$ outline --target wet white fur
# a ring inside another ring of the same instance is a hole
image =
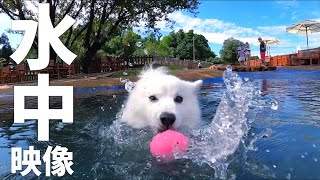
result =
[[[166,112],[175,114],[176,120],[171,128],[178,128],[182,126],[186,126],[192,128],[196,128],[200,123],[200,119],[201,115],[197,96],[203,80],[192,82],[182,80],[174,76],[167,74],[167,70],[161,67],[156,69],[150,68],[146,69],[141,73],[140,78],[136,83],[135,88],[129,92],[129,96],[125,106],[121,120],[134,128],[143,128],[148,126],[154,129],[160,129],[162,125],[159,117],[161,113]],[[174,102],[174,98],[179,95],[184,98],[183,99],[182,103],[178,103]],[[156,102],[151,102],[149,98],[151,96],[156,96],[159,100]]]

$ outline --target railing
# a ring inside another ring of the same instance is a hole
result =
[[[106,57],[98,58],[93,60],[89,69],[89,73],[96,73],[107,72],[111,72],[128,69],[131,68],[135,68],[142,67],[153,62],[154,61],[152,56],[146,56],[142,57],[132,57],[122,58]]]
[[[198,67],[198,61],[188,60],[181,60],[174,58],[163,58],[157,57],[159,58],[155,58],[154,62],[161,65],[171,65],[187,69],[197,69]],[[208,63],[201,62],[202,67],[205,68],[210,67],[210,65],[212,64]]]
[[[320,64],[320,48],[313,48],[315,49],[302,50],[297,53],[293,54],[280,55],[269,57],[271,56],[267,57],[266,58],[267,65],[274,67],[277,66],[292,66],[307,65]],[[254,67],[261,66],[261,60],[250,60],[250,66]]]
[[[299,64],[300,66],[302,62],[309,62],[310,65],[315,64],[312,62],[316,62],[316,64],[319,64],[320,60],[320,46],[319,48],[315,48],[311,49],[303,50],[298,51],[297,56],[298,62],[299,60]]]
[[[37,80],[39,72],[40,73],[48,73],[50,76],[50,78],[64,78],[76,75],[78,72],[75,67],[75,63],[77,63],[76,61],[70,65],[70,66],[65,63],[61,64],[55,64],[53,60],[50,60],[49,63],[48,67],[42,70],[38,71],[31,71],[27,63],[23,62],[19,64],[15,67],[11,66],[4,67],[0,69],[0,84],[11,83],[21,82],[26,81],[32,81]]]

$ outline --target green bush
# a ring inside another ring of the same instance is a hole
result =
[[[4,67],[6,64],[7,60],[4,58],[0,58],[0,68]]]
[[[225,62],[219,57],[216,57],[214,58],[210,57],[207,61],[213,64],[221,64]]]

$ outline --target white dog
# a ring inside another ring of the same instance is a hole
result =
[[[150,68],[143,71],[140,76],[140,80],[137,81],[134,89],[130,92],[121,120],[134,128],[143,128],[148,126],[160,132],[170,129],[175,129],[184,126],[192,128],[196,128],[200,123],[201,118],[199,104],[197,97],[198,92],[202,84],[202,80],[191,82],[181,80],[174,76],[167,74],[167,70],[162,67],[156,69]]]

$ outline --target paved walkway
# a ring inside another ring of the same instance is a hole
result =
[[[73,86],[76,88],[83,88],[98,87],[113,86],[122,85],[124,84],[120,82],[120,78],[109,78],[110,74],[100,74],[102,73],[94,75],[87,76],[81,75],[79,79],[79,77],[72,79],[66,79],[54,80],[50,81],[50,85],[53,86]],[[222,76],[223,71],[210,69],[203,69],[199,70],[181,70],[172,72],[170,73],[182,79],[191,81],[201,79],[214,77],[218,77]],[[0,85],[0,94],[13,94],[13,85]],[[37,85],[37,82],[30,82],[26,83],[23,83],[15,84],[20,86],[27,85],[31,86],[33,85]],[[122,79],[128,79],[131,81],[135,81],[139,78],[135,77],[124,78]]]

